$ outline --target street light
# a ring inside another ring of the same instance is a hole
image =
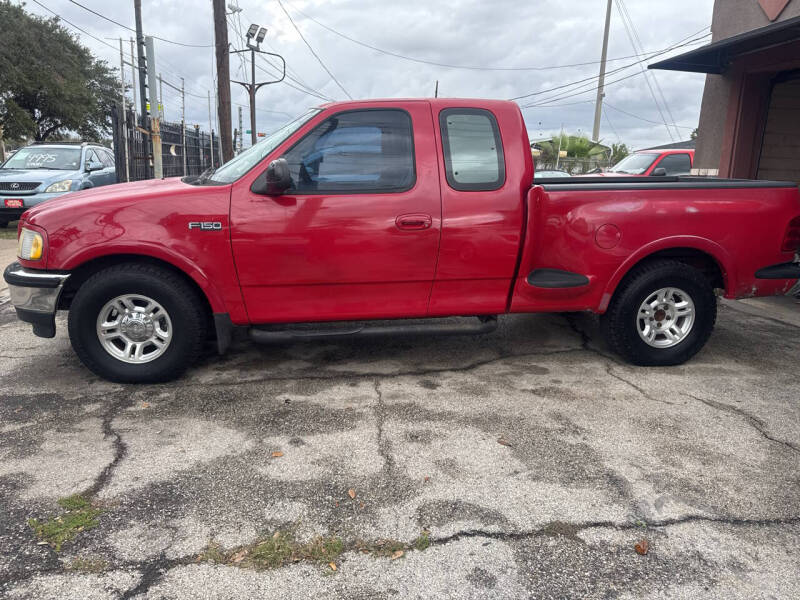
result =
[[[251,52],[251,82],[246,82],[231,80],[235,83],[242,85],[247,91],[249,95],[251,130],[251,143],[255,146],[257,139],[256,121],[255,108],[255,101],[256,93],[262,86],[280,82],[285,78],[286,70],[286,63],[282,56],[278,54],[262,51],[259,45],[264,41],[267,31],[267,29],[256,24],[251,24],[246,33],[246,49],[236,50],[231,50],[232,53]],[[282,74],[280,78],[275,80],[264,82],[256,83],[255,76],[255,53],[267,54],[279,58],[282,63]],[[252,44],[255,37],[255,45]]]

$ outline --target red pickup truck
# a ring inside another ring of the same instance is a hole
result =
[[[161,381],[176,377],[197,358],[204,343],[214,335],[219,352],[225,351],[235,327],[247,328],[254,341],[289,341],[336,335],[370,335],[412,330],[443,333],[486,332],[496,326],[497,315],[508,313],[591,311],[601,315],[609,346],[628,360],[640,365],[672,365],[684,362],[701,349],[710,335],[716,319],[715,288],[731,299],[785,293],[800,276],[800,197],[795,183],[706,179],[685,177],[533,179],[533,166],[525,125],[517,104],[501,101],[422,99],[339,102],[311,110],[216,170],[194,178],[176,178],[103,187],[45,203],[25,212],[19,226],[19,260],[4,271],[18,315],[41,337],[55,336],[55,310],[69,310],[68,328],[72,346],[87,368],[108,379],[129,382]],[[435,317],[476,316],[475,326],[463,328]]]

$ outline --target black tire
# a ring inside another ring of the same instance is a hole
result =
[[[699,352],[709,339],[716,321],[717,303],[713,289],[707,278],[698,270],[684,263],[671,260],[654,260],[635,268],[623,281],[615,293],[606,313],[601,317],[601,325],[604,336],[610,348],[630,363],[645,366],[668,366],[682,364]],[[656,348],[645,342],[639,334],[638,311],[643,302],[656,291],[668,287],[678,288],[689,295],[694,305],[695,321],[686,337],[676,345],[666,348]]]
[[[68,326],[72,347],[84,365],[97,375],[112,381],[126,383],[149,383],[169,381],[178,377],[199,358],[206,335],[208,317],[202,300],[195,289],[179,275],[167,269],[147,264],[130,263],[110,267],[94,274],[81,285],[70,306]],[[96,327],[98,315],[106,303],[124,294],[140,294],[155,300],[165,309],[171,320],[172,334],[170,342],[163,354],[149,362],[138,364],[127,363],[111,355],[99,341]]]

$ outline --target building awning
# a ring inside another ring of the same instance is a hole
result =
[[[732,60],[741,55],[747,54],[779,45],[800,40],[800,17],[795,17],[781,22],[775,23],[715,42],[702,47],[647,66],[651,69],[657,69],[718,74],[724,72]]]

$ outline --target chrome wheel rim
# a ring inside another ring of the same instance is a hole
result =
[[[102,347],[114,358],[127,363],[140,364],[152,361],[164,354],[171,342],[173,330],[170,317],[165,309],[156,301],[146,296],[133,294],[127,294],[116,297],[105,304],[99,313],[96,324],[96,332]]]
[[[636,324],[639,335],[644,342],[652,347],[663,349],[673,347],[682,342],[691,333],[695,320],[695,305],[689,294],[679,288],[667,287],[651,293],[642,303],[636,317]]]

